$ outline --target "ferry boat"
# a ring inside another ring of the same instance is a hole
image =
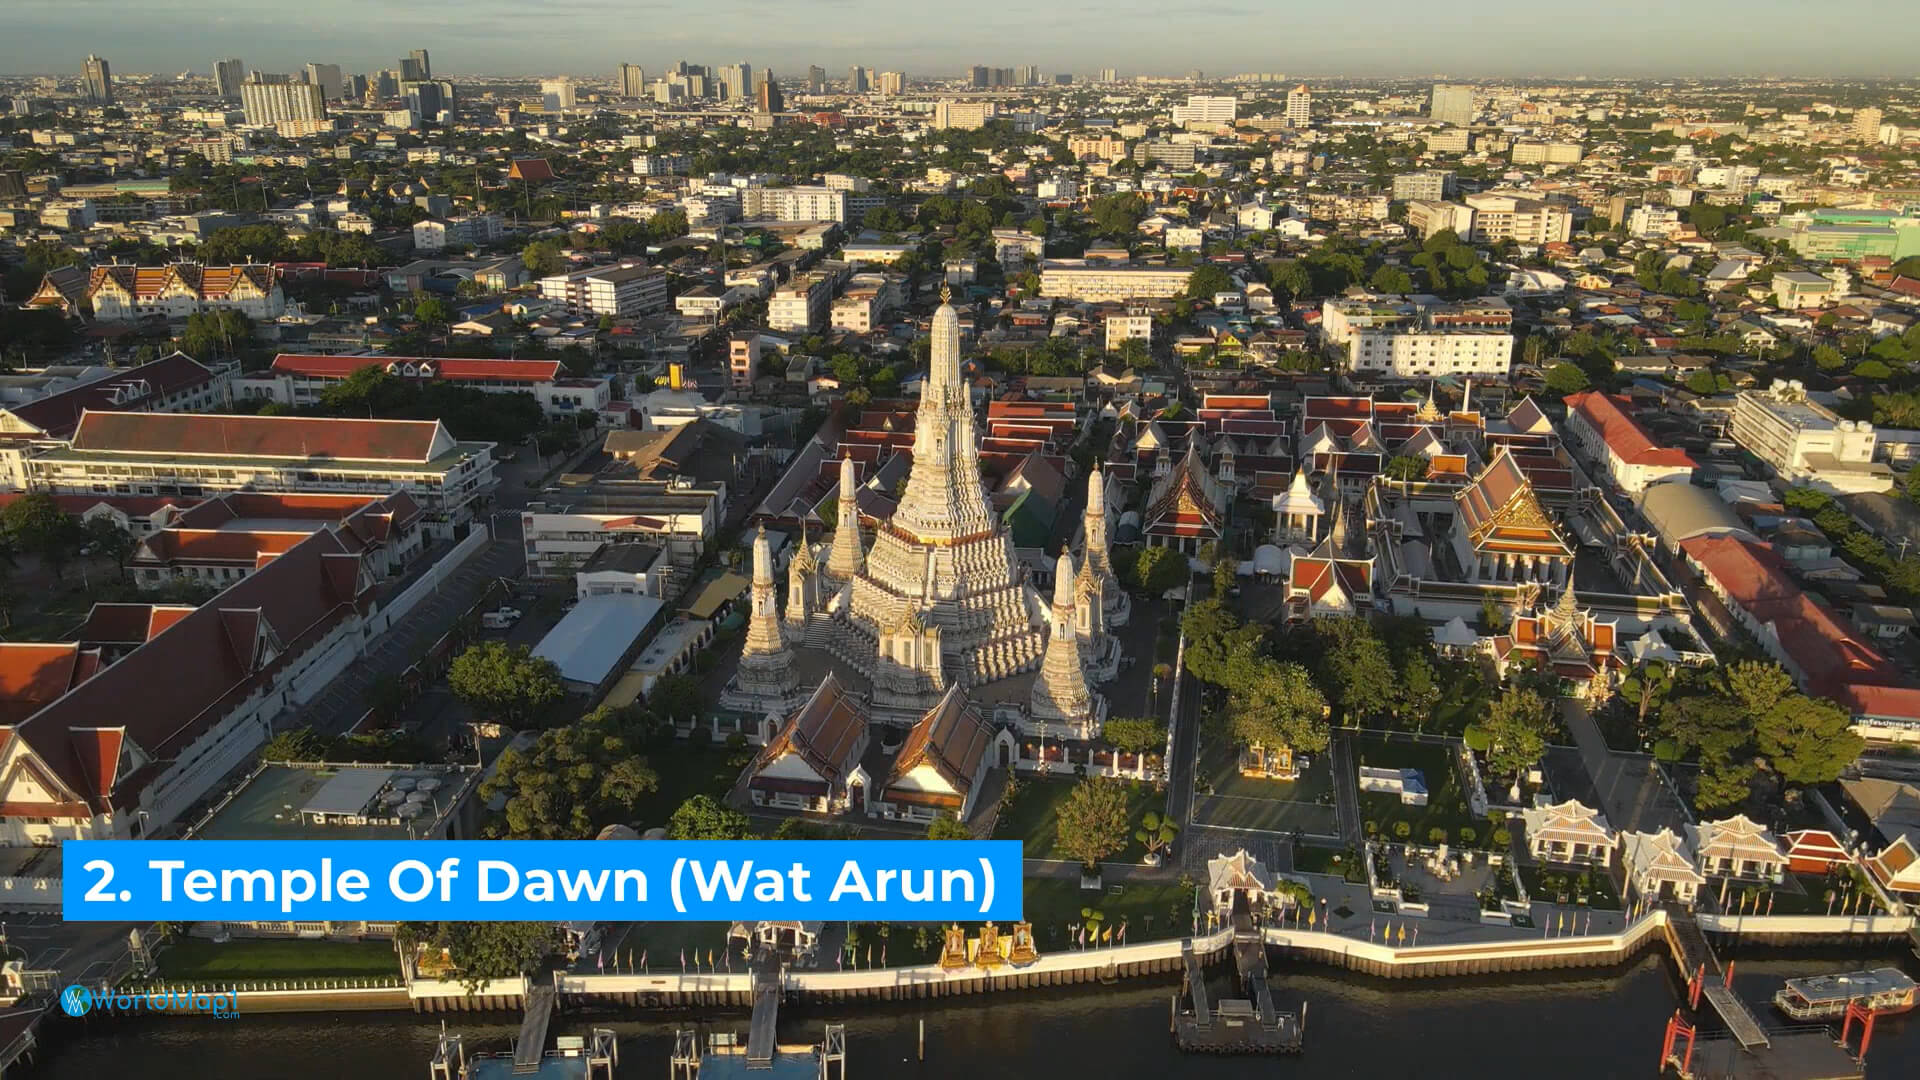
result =
[[[1797,1020],[1823,1020],[1844,1015],[1850,1002],[1859,1000],[1873,1013],[1895,1014],[1907,1012],[1920,1003],[1915,980],[1896,968],[1884,967],[1871,970],[1787,980],[1783,988],[1774,995],[1774,1004],[1785,1014]]]

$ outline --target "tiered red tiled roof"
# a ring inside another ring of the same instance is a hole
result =
[[[1682,450],[1660,446],[1627,411],[1627,399],[1595,391],[1589,391],[1564,398],[1571,411],[1584,419],[1590,427],[1602,437],[1614,455],[1625,464],[1693,469],[1697,464]]]

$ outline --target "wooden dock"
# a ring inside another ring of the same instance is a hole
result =
[[[556,1001],[555,986],[549,984],[533,988],[529,994],[519,1034],[514,1046],[512,1071],[516,1074],[536,1074],[542,1069],[549,1026]]]
[[[776,1034],[782,979],[780,962],[777,956],[763,955],[754,972],[753,1000],[746,1055],[748,1068],[770,1068],[778,1048]]]

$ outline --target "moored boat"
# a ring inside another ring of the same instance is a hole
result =
[[[1870,970],[1787,980],[1783,988],[1774,995],[1774,1004],[1785,1014],[1797,1020],[1821,1020],[1843,1016],[1850,1002],[1858,1001],[1874,1013],[1894,1014],[1909,1011],[1920,1003],[1915,980],[1896,968],[1884,967]]]

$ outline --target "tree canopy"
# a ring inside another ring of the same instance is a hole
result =
[[[1489,739],[1488,763],[1494,774],[1515,775],[1539,761],[1546,748],[1546,737],[1551,728],[1552,711],[1548,701],[1532,688],[1509,688],[1489,705],[1488,713],[1480,725]]]
[[[1122,849],[1129,833],[1127,795],[1123,784],[1110,777],[1096,777],[1081,781],[1073,790],[1059,811],[1057,826],[1057,844],[1062,853],[1079,861],[1090,871],[1105,857]]]
[[[479,794],[484,801],[505,794],[504,827],[497,833],[507,839],[592,839],[605,825],[630,822],[634,805],[642,796],[659,788],[659,776],[638,749],[645,737],[640,725],[621,713],[603,706],[570,725],[545,731],[527,751],[506,749]]]
[[[1307,670],[1300,665],[1263,658],[1250,662],[1248,674],[1230,690],[1226,720],[1231,737],[1238,742],[1266,747],[1286,746],[1298,751],[1319,752],[1328,746],[1327,703]]]
[[[527,725],[565,695],[558,668],[551,660],[534,657],[526,646],[512,646],[500,641],[485,641],[468,648],[453,661],[447,676],[449,687],[462,700],[486,716],[515,727]]]
[[[723,805],[708,795],[695,795],[679,806],[671,816],[668,826],[669,838],[676,840],[735,840],[752,838],[751,824],[744,814]]]

